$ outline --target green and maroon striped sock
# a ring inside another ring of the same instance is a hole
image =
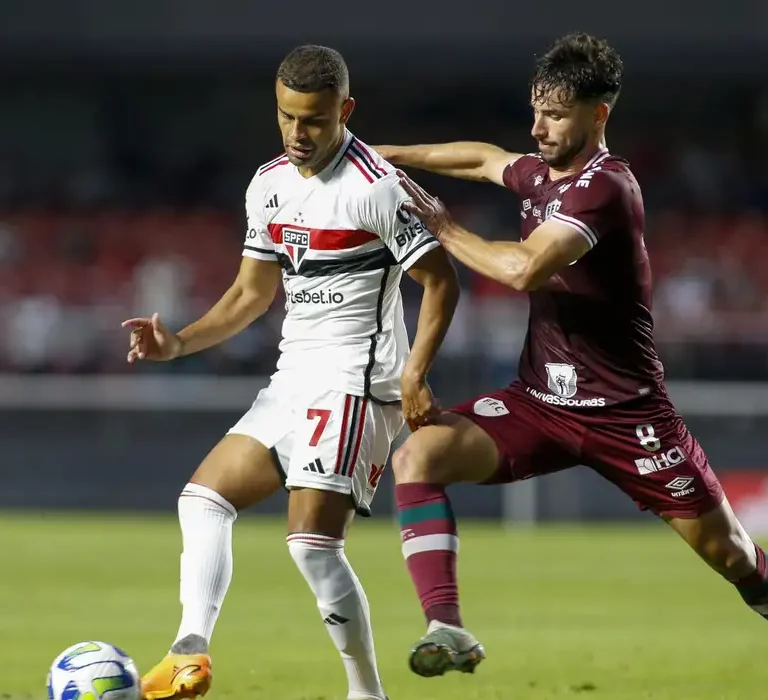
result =
[[[450,502],[442,485],[422,483],[408,483],[396,485],[396,496],[401,531],[402,551],[428,621],[438,620],[447,624],[461,626],[457,576],[457,556],[459,543],[456,524]]]

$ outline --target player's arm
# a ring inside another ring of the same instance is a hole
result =
[[[533,291],[562,269],[573,263],[590,250],[590,244],[584,236],[571,226],[551,219],[540,224],[524,242],[500,241],[487,241],[452,221],[440,234],[440,240],[448,251],[461,262],[473,270],[519,291]]]
[[[170,360],[180,356],[189,355],[222,343],[243,330],[266,312],[274,299],[281,277],[281,268],[263,214],[263,196],[258,179],[254,178],[246,194],[246,207],[248,226],[240,269],[234,282],[213,307],[199,319],[175,334],[163,325],[156,314],[148,318],[136,318],[125,321],[122,325],[131,329],[130,349],[127,358],[129,364],[143,359],[161,361]]]
[[[480,274],[520,291],[530,291],[535,290],[560,270],[582,257],[597,241],[597,235],[589,225],[571,217],[558,214],[539,225],[524,242],[498,241],[488,241],[473,233],[452,220],[442,202],[427,193],[408,177],[402,175],[401,182],[414,201],[405,205],[408,210],[424,219],[450,253],[464,264]]]
[[[437,411],[437,406],[426,381],[426,376],[433,362],[452,319],[459,298],[459,287],[456,272],[445,251],[424,223],[403,208],[403,204],[410,200],[394,172],[377,181],[359,202],[358,221],[360,228],[376,233],[389,250],[396,261],[424,289],[416,334],[412,344],[412,349],[401,377],[402,413],[412,430],[424,425]]]
[[[248,228],[243,249],[243,256],[239,272],[234,282],[217,303],[199,320],[180,331],[177,335],[181,342],[181,355],[188,355],[222,343],[243,330],[266,312],[272,303],[281,280],[281,270],[265,218],[263,179],[256,175],[247,189],[245,201]]]
[[[505,168],[516,161],[522,155],[509,152],[493,144],[478,142],[453,142],[449,143],[405,146],[386,145],[374,147],[382,157],[394,165],[412,167],[462,179],[493,182],[504,187],[503,175]]]
[[[131,328],[130,348],[127,357],[129,363],[141,360],[166,361],[201,351],[223,342],[241,331],[266,312],[272,302],[281,279],[281,270],[278,262],[243,257],[240,270],[234,282],[217,303],[201,318],[175,334],[164,325],[156,313],[151,317],[129,319],[121,324],[125,328]]]
[[[233,283],[214,306],[198,320],[178,332],[177,336],[181,343],[179,355],[189,355],[222,343],[242,331],[267,311],[273,301],[282,278],[280,265],[275,261],[262,260],[243,256],[237,276]]]
[[[424,382],[448,330],[460,296],[460,289],[456,272],[444,248],[435,247],[417,260],[407,271],[408,275],[423,287],[423,292],[415,337],[403,374],[412,381],[418,383]]]

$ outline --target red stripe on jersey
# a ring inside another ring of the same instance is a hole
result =
[[[348,152],[345,154],[345,158],[354,164],[356,167],[369,183],[373,183],[374,179],[372,175],[368,172],[366,170],[362,164],[353,156]]]
[[[338,475],[341,471],[344,454],[345,439],[348,427],[348,419],[351,400],[351,396],[347,395],[345,398],[345,405],[340,434],[340,437],[337,452],[337,459],[334,471]]]
[[[262,170],[262,169],[275,163],[280,160],[287,158],[286,152],[281,152],[279,155],[269,161],[266,162],[259,167],[258,170]]]
[[[268,172],[275,168],[288,164],[288,158],[284,157],[279,159],[274,162],[263,167],[258,173],[259,176],[263,175]]]
[[[289,224],[272,223],[267,226],[271,237],[275,244],[283,243],[283,230],[285,229],[308,232],[310,237],[310,249],[315,250],[343,250],[357,247],[378,239],[375,234],[364,230],[344,229],[326,229],[310,228],[303,226],[297,226]]]
[[[356,464],[359,454],[366,417],[367,407],[367,398],[363,402],[360,413],[358,431],[354,450],[350,464],[348,477],[352,478]]]

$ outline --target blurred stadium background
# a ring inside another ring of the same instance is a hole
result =
[[[173,512],[178,491],[207,450],[247,407],[274,367],[282,313],[278,302],[267,317],[221,348],[169,364],[129,367],[124,360],[128,335],[119,328],[124,317],[157,311],[171,327],[179,327],[210,307],[237,271],[244,229],[243,194],[255,167],[280,151],[273,99],[273,74],[282,55],[301,42],[328,43],[346,54],[358,105],[350,127],[369,144],[469,139],[493,141],[514,151],[531,149],[527,81],[534,55],[560,34],[578,28],[607,37],[622,52],[626,66],[625,89],[609,130],[609,148],[629,159],[643,187],[647,210],[647,244],[655,270],[657,336],[674,400],[705,447],[747,527],[756,535],[768,532],[768,176],[768,11],[763,0],[740,0],[710,5],[652,0],[620,9],[604,0],[584,4],[555,0],[537,6],[475,0],[471,10],[432,0],[393,0],[364,7],[347,0],[332,3],[257,3],[244,0],[134,0],[130,3],[13,1],[0,3],[0,508],[36,512],[69,509]],[[446,405],[512,380],[526,325],[526,300],[461,268],[463,299],[432,377],[433,388]],[[651,521],[618,492],[584,469],[502,489],[456,488],[456,510],[461,516],[523,524]],[[460,220],[488,237],[515,236],[518,208],[512,195],[497,188],[418,174],[418,180],[447,202]],[[419,289],[407,279],[403,289],[410,324],[415,323]],[[374,515],[392,513],[391,481],[382,483]],[[282,495],[259,510],[276,515],[285,505]]]
[[[305,2],[295,21],[285,8],[232,0],[223,3],[138,1],[117,11],[112,4],[81,0],[77,10],[50,2],[2,5],[0,20],[0,340],[0,399],[4,484],[1,506],[171,508],[180,484],[211,445],[245,408],[273,368],[283,311],[278,301],[267,317],[221,348],[166,365],[131,368],[124,361],[126,335],[118,325],[127,316],[158,311],[171,327],[179,327],[208,308],[228,285],[240,261],[245,188],[256,166],[280,151],[272,88],[275,66],[290,48],[305,41],[328,42],[347,54],[358,104],[351,128],[368,143],[400,143],[463,139],[489,140],[518,151],[532,148],[526,84],[534,53],[574,26],[611,38],[626,58],[626,87],[609,131],[609,148],[628,157],[643,187],[648,214],[647,243],[655,270],[657,335],[675,399],[751,522],[768,529],[765,436],[768,424],[768,196],[768,54],[764,4],[757,0],[714,7],[693,19],[683,3],[654,2],[619,19],[563,2],[519,11],[496,0],[483,0],[472,15],[424,0],[418,15],[436,22],[409,21],[408,3],[398,0],[362,13],[345,0],[334,13]],[[511,380],[526,326],[526,300],[461,268],[463,300],[431,381],[445,405]],[[467,488],[458,502],[462,514],[519,519],[632,518],[635,508],[601,480],[578,471],[519,486],[506,493]],[[517,223],[515,200],[502,189],[418,174],[421,182],[445,199],[464,223],[490,237],[514,236]],[[416,316],[419,290],[407,279],[403,289],[411,324]],[[379,514],[392,508],[386,484],[376,504]],[[136,461],[137,444],[154,459]]]

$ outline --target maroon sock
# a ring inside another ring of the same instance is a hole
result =
[[[749,575],[733,582],[745,602],[754,610],[768,620],[768,564],[765,553],[759,546],[755,545],[755,549],[757,557],[756,562],[756,571]]]
[[[462,626],[459,607],[457,576],[458,535],[451,505],[442,485],[422,483],[409,483],[396,485],[396,498],[399,514],[403,553],[427,620],[438,620],[447,624]]]

